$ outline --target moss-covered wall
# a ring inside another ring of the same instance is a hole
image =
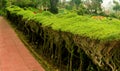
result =
[[[45,57],[46,57],[46,59],[51,61],[52,64],[58,67],[60,71],[117,71],[115,70],[120,71],[120,49],[120,41],[101,41],[97,39],[92,39],[88,37],[84,37],[76,34],[73,34],[69,32],[64,32],[60,30],[54,30],[50,27],[44,26],[41,25],[43,24],[34,20],[25,19],[22,15],[16,15],[15,13],[11,13],[8,9],[7,14],[7,18],[13,22],[17,27],[19,30],[23,31],[24,34],[29,38],[29,42],[36,46],[35,47],[34,49],[39,53]]]

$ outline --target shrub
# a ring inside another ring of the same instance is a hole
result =
[[[67,4],[65,8],[68,10],[72,10],[72,6],[68,5]]]
[[[52,14],[57,14],[58,12],[58,8],[56,7],[52,7],[51,9],[50,7],[50,12],[54,13]]]
[[[63,71],[61,67],[63,66],[59,64],[63,64],[67,67],[64,71],[68,70],[69,71],[75,71],[81,68],[84,71],[86,71],[86,69],[90,71],[102,71],[101,69],[104,71],[111,71],[111,69],[119,70],[120,68],[120,63],[119,54],[120,52],[119,47],[120,41],[119,43],[120,37],[120,20],[114,18],[111,20],[108,19],[101,16],[94,16],[93,18],[89,16],[79,16],[73,13],[63,14],[59,14],[63,17],[61,18],[57,17],[57,15],[52,15],[51,17],[51,13],[47,12],[39,13],[40,14],[35,14],[31,11],[29,10],[25,10],[18,7],[12,6],[14,7],[8,7],[7,10],[8,15],[10,15],[9,18],[10,20],[11,18],[13,22],[17,20],[17,24],[23,24],[18,28],[22,28],[24,25],[23,32],[27,33],[24,30],[28,29],[26,30],[30,33],[27,34],[31,37],[28,39],[32,42],[34,42],[35,46],[40,44],[40,53],[42,50],[43,54],[43,55],[52,60],[54,60],[53,62]],[[95,66],[91,63],[93,62],[94,62]],[[25,21],[27,23],[27,27],[25,23]],[[91,61],[89,58],[93,59],[92,60],[92,62]],[[24,17],[26,19],[23,21]],[[96,56],[97,54],[97,58],[96,60]],[[99,67],[101,67],[101,68],[100,70]],[[103,63],[103,64],[101,63],[102,61]],[[22,17],[19,16],[24,16]],[[18,18],[20,17],[21,19]],[[100,20],[97,19],[102,19]],[[88,56],[85,55],[87,54]],[[58,63],[55,62],[60,62]]]
[[[51,12],[47,11],[43,11],[42,14],[44,16],[52,16],[53,14]]]
[[[80,7],[78,11],[77,12],[78,15],[81,15],[88,14],[88,13],[85,7],[84,9],[84,6],[80,5]]]
[[[70,32],[74,34],[78,34],[80,35],[89,37],[93,39],[106,40],[104,41],[109,40],[116,40],[120,39],[120,37],[118,36],[120,32],[119,33],[120,27],[119,29],[120,23],[119,25],[120,21],[118,19],[112,18],[112,20],[108,19],[108,18],[100,20],[91,18],[90,16],[79,16],[74,13],[62,14],[54,15],[47,11],[42,13],[36,14],[35,15],[32,11],[28,10],[24,10],[16,6],[11,6],[13,7],[8,7],[7,10],[11,12],[9,13],[14,13],[18,15],[22,15],[24,19],[25,18],[29,20],[32,19],[32,20],[36,20],[38,22],[42,23],[43,26],[50,26],[55,30],[60,30]],[[113,35],[111,38],[112,33]],[[113,37],[114,35],[114,39]]]

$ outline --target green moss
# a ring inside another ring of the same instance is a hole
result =
[[[118,19],[114,19],[110,20],[106,18],[100,19],[102,20],[98,19],[94,19],[89,16],[79,16],[73,13],[64,14],[60,14],[54,15],[49,12],[44,12],[36,14],[35,15],[32,11],[28,10],[24,10],[16,6],[11,6],[13,7],[8,7],[7,10],[11,12],[9,13],[14,13],[18,15],[22,15],[23,17],[24,18],[30,20],[34,20],[40,23],[42,23],[42,26],[48,26],[53,28],[51,29],[64,31],[66,32],[70,32],[74,34],[79,34],[80,36],[84,36],[94,39],[98,39],[104,41],[119,40],[120,38],[120,21]]]

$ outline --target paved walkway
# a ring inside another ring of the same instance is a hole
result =
[[[26,48],[24,45],[19,39],[13,30],[7,22],[3,17],[0,17],[0,71],[45,71],[41,66],[34,58]]]

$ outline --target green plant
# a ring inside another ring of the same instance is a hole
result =
[[[25,33],[27,32],[28,37],[29,35],[29,41],[38,46],[36,47],[38,48],[40,42],[40,48],[39,48],[43,55],[44,56],[45,56],[49,59],[53,60],[53,64],[54,63],[63,71],[61,67],[62,67],[62,64],[68,67],[67,68],[65,71],[72,71],[77,70],[86,71],[86,69],[89,71],[111,71],[112,69],[117,70],[119,70],[120,69],[119,64],[120,66],[119,60],[120,62],[119,57],[120,55],[118,53],[120,52],[119,50],[120,30],[120,20],[114,18],[110,19],[102,16],[91,16],[87,15],[85,16],[77,15],[74,13],[59,14],[55,15],[48,12],[45,12],[34,14],[33,11],[23,9],[16,6],[12,6],[7,8],[7,14],[9,19],[13,22],[17,23],[18,28],[21,29],[22,27],[22,31]],[[91,58],[93,60],[94,64],[91,62]],[[96,64],[95,66],[93,65]],[[42,48],[41,46],[42,44]]]
[[[45,12],[37,14],[34,14],[32,11],[28,10],[24,10],[18,7],[14,6],[12,7],[8,7],[7,10],[11,12],[9,13],[15,13],[17,15],[22,15],[24,19],[25,18],[29,20],[34,20],[38,22],[42,23],[43,26],[49,26],[53,28],[51,29],[58,30],[74,33],[72,34],[79,34],[79,35],[88,37],[93,39],[97,39],[105,41],[110,40],[116,40],[120,39],[120,35],[119,37],[120,31],[120,23],[119,25],[120,21],[118,19],[112,18],[112,20],[108,19],[110,18],[96,19],[91,18],[93,17],[87,16],[80,16],[73,13],[64,14],[54,15],[49,12]]]

